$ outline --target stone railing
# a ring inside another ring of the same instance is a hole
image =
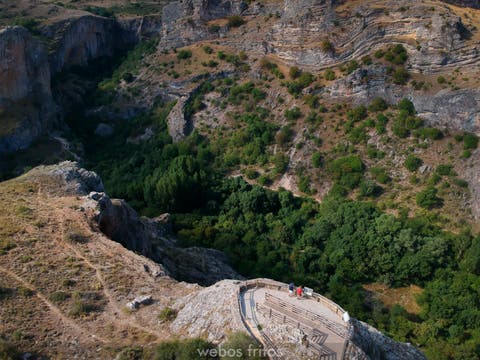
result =
[[[252,332],[245,319],[245,315],[243,313],[240,299],[241,293],[253,288],[262,287],[269,289],[288,292],[288,284],[265,278],[259,278],[240,282],[237,292],[238,306],[244,326]],[[311,299],[316,301],[336,314],[341,321],[343,321],[343,316],[346,311],[336,303],[320,294],[313,292]],[[346,359],[349,354],[351,355],[356,347],[351,341],[354,329],[352,325],[350,323],[346,324],[346,333],[342,332],[342,334],[346,340],[344,346],[341,359]],[[252,335],[264,345],[265,349],[274,349],[273,353],[278,353],[274,345],[268,337],[260,329],[258,332],[261,338],[252,333]],[[272,359],[277,360],[283,359],[281,356],[271,356]]]

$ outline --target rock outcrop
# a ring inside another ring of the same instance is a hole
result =
[[[116,50],[122,49],[126,49],[134,45],[138,37],[136,37],[137,31],[133,29],[126,29],[133,33],[133,37],[113,19],[90,15],[68,18],[45,27],[42,34],[52,41],[51,48],[55,49],[50,53],[50,63],[52,75],[75,65],[82,66],[87,65],[90,60],[105,56],[112,56]]]
[[[399,7],[396,1],[386,1],[382,7],[371,6],[367,3],[360,3],[347,11],[337,10],[338,2],[333,1],[305,0],[299,1],[285,0],[282,21],[274,25],[268,40],[269,50],[288,62],[316,69],[359,58],[393,42],[401,42],[408,49],[412,68],[428,72],[445,65],[458,66],[475,61],[478,51],[475,44],[467,44],[463,41],[470,36],[469,31],[456,14],[450,11],[436,11],[426,4],[414,3],[407,7]]]
[[[354,319],[352,322],[354,328],[352,342],[366,353],[370,359],[401,360],[426,360],[426,357],[420,351],[410,344],[400,343],[395,341],[369,325],[363,322]]]
[[[52,125],[55,119],[56,107],[52,99],[50,84],[50,72],[48,60],[44,46],[38,40],[34,39],[26,29],[19,27],[8,27],[0,31],[0,154],[19,150],[28,147],[32,141]]]
[[[372,66],[358,70],[344,78],[338,80],[320,92],[332,98],[352,102],[358,105],[369,105],[376,97],[381,97],[391,104],[395,104],[403,98],[408,98],[413,102],[419,116],[430,126],[445,128],[457,131],[466,131],[480,133],[480,94],[479,90],[469,89],[453,90],[447,89],[431,94],[415,90],[410,87],[397,86],[388,79],[386,67],[381,66]]]
[[[244,1],[238,0],[208,0],[204,1],[198,0],[189,0],[185,1],[174,1],[165,6],[163,10],[162,21],[162,30],[160,46],[165,47],[176,47],[185,46],[197,41],[215,37],[217,34],[211,33],[205,23],[211,20],[229,16],[242,14],[248,7]]]

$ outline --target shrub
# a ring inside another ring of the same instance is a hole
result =
[[[202,47],[203,51],[207,54],[211,54],[213,53],[213,49],[210,46],[206,45]]]
[[[443,76],[438,76],[437,78],[437,82],[440,84],[442,84],[446,83],[446,78]]]
[[[118,360],[141,360],[144,358],[143,355],[143,349],[140,347],[128,347],[123,349],[122,349],[115,359]]]
[[[360,67],[360,66],[356,60],[351,60],[346,66],[345,70],[347,74],[351,74],[352,73]]]
[[[408,71],[406,69],[402,68],[397,68],[399,69],[394,70],[393,75],[393,82],[398,85],[405,85],[410,77],[410,75]]]
[[[245,20],[240,16],[238,15],[235,15],[228,17],[228,21],[227,23],[228,27],[232,28],[239,27],[244,24],[245,24]]]
[[[391,179],[388,175],[385,169],[384,169],[380,167],[374,167],[370,168],[370,173],[372,174],[376,181],[377,181],[382,184],[385,184],[391,181]]]
[[[297,106],[293,107],[293,108],[285,110],[284,114],[287,120],[292,121],[299,119],[302,115],[301,111]]]
[[[416,110],[413,103],[409,99],[405,98],[404,98],[397,104],[397,108],[400,110],[402,110],[406,111],[409,115],[413,115],[416,114]]]
[[[330,69],[326,69],[324,73],[324,78],[329,81],[332,81],[336,79],[336,76],[334,71]]]
[[[339,185],[344,186],[350,189],[355,188],[360,183],[364,169],[364,165],[362,161],[358,156],[354,155],[344,157],[333,160],[329,167],[330,172],[332,173],[333,177],[337,181]]]
[[[208,27],[208,31],[211,33],[217,33],[219,32],[221,28],[220,26],[216,24],[213,24]]]
[[[215,349],[214,345],[202,339],[199,338],[195,339],[179,340],[161,343],[155,347],[153,360],[201,360],[215,358],[208,356],[207,357],[200,355],[204,350],[207,354],[211,350]]]
[[[89,12],[96,15],[103,17],[114,17],[114,12],[109,9],[103,7],[95,6],[87,6],[86,8],[85,6],[85,11]]]
[[[177,59],[181,60],[191,58],[192,54],[192,52],[191,50],[181,49],[177,54]]]
[[[453,169],[453,165],[441,164],[439,165],[438,165],[436,169],[436,173],[442,176],[454,176],[456,175]]]
[[[256,170],[250,168],[245,170],[245,175],[247,178],[248,179],[252,180],[258,178],[259,174]]]
[[[376,112],[378,112],[386,110],[388,107],[388,106],[384,99],[380,97],[376,97],[369,106],[369,111]]]
[[[360,184],[359,191],[359,195],[362,197],[374,197],[380,195],[382,189],[375,182],[371,180],[365,180],[367,181],[362,181]]]
[[[418,169],[423,163],[423,162],[420,158],[416,157],[413,155],[408,155],[404,163],[404,165],[410,172],[414,172],[418,170]]]
[[[332,52],[334,51],[334,47],[333,43],[329,40],[327,39],[323,39],[320,45],[322,51],[326,53]]]
[[[0,359],[5,360],[13,360],[17,359],[18,355],[16,348],[16,347],[7,342],[0,338]]]
[[[478,146],[479,139],[478,138],[475,134],[468,133],[463,136],[464,145],[464,149],[467,150],[472,150],[477,148]]]
[[[289,76],[293,79],[297,79],[302,73],[302,72],[298,67],[294,66],[289,69]]]
[[[385,51],[382,49],[377,50],[374,54],[375,58],[379,59],[383,57],[385,55]]]
[[[175,319],[177,315],[177,310],[173,309],[169,307],[164,307],[159,314],[159,319],[162,321],[171,321]]]
[[[442,206],[443,202],[441,198],[437,197],[438,190],[434,187],[430,186],[425,189],[419,192],[416,196],[416,201],[417,205],[423,208],[430,209]]]
[[[246,359],[248,354],[252,354],[247,359],[255,360],[259,359],[258,360],[262,359],[260,350],[262,347],[252,337],[247,334],[243,332],[234,332],[228,336],[227,340],[220,346],[225,353],[230,354],[235,354],[239,353],[244,354],[242,358]],[[229,359],[240,358],[237,356],[230,356],[226,356],[221,359]]]
[[[359,106],[355,108],[348,111],[347,114],[347,118],[352,121],[355,122],[361,121],[362,120],[366,118],[368,114],[367,110],[365,106]]]
[[[31,18],[25,18],[21,17],[23,18],[18,18],[14,20],[13,24],[19,26],[21,26],[27,29],[31,34],[36,35],[40,35],[40,31],[38,27],[39,25],[39,21],[35,19]]]
[[[321,168],[323,165],[323,160],[322,155],[320,152],[316,152],[312,155],[311,162],[312,160],[312,165],[316,168]]]
[[[366,65],[370,65],[372,64],[372,60],[371,56],[367,56],[369,55],[362,57],[362,63]]]
[[[428,127],[424,128],[423,128],[415,130],[414,135],[422,139],[426,139],[437,140],[442,139],[444,135],[442,131],[436,128]]]
[[[283,126],[278,132],[275,137],[277,144],[282,145],[282,146],[290,142],[293,135],[293,131],[290,126]]]
[[[468,188],[468,182],[466,180],[462,179],[459,179],[457,178],[453,180],[454,184],[460,187],[464,188]]]

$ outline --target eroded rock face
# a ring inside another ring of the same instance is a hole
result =
[[[176,47],[185,46],[191,43],[216,36],[208,31],[208,28],[203,24],[207,21],[228,16],[242,14],[248,7],[246,3],[240,0],[189,0],[185,1],[174,1],[165,6],[163,10],[162,21],[163,25],[162,28],[161,47]]]
[[[466,131],[480,133],[480,91],[471,89],[452,90],[446,89],[434,94],[426,94],[421,91],[416,91],[412,88],[394,85],[387,77],[386,67],[378,66],[372,66],[358,70],[344,78],[338,80],[323,90],[324,94],[336,99],[341,99],[358,104],[368,105],[377,97],[381,97],[391,104],[395,104],[403,98],[408,98],[413,102],[419,116],[424,119],[427,125],[459,131]]]
[[[473,46],[466,46],[462,40],[471,35],[459,17],[452,12],[432,11],[430,6],[422,3],[409,3],[409,6],[400,11],[398,1],[386,1],[383,8],[371,6],[366,2],[362,2],[347,11],[338,10],[339,2],[328,0],[285,0],[282,21],[274,26],[269,37],[269,50],[288,62],[319,69],[323,67],[336,65],[342,62],[359,58],[387,45],[391,45],[391,39],[402,42],[409,52],[410,57],[409,62],[412,67],[427,72],[447,64],[464,64],[474,60],[479,50]],[[414,46],[408,41],[403,39],[414,39],[419,46]]]
[[[362,349],[369,357],[371,359],[400,360],[426,360],[425,355],[413,346],[410,344],[397,342],[386,336],[376,329],[365,323],[354,319],[353,321],[354,331],[352,341],[355,345]]]
[[[47,55],[44,46],[32,37],[26,29],[19,27],[8,27],[0,31],[0,128],[0,154],[19,150],[28,147],[35,138],[51,125],[55,118],[56,108],[53,102],[50,87],[50,73]]]
[[[173,308],[179,310],[177,316],[170,326],[174,333],[182,333],[190,337],[207,336],[208,341],[219,342],[225,339],[228,333],[236,331],[245,331],[240,315],[239,310],[237,291],[239,282],[230,280],[224,280],[212,286],[203,289],[197,293],[178,299]]]
[[[104,56],[112,56],[115,50],[120,48],[124,48],[134,44],[135,39],[127,36],[119,25],[114,20],[91,15],[87,15],[68,19],[55,23],[45,28],[43,34],[55,42],[52,46],[54,50],[50,56],[51,72],[56,73],[75,65],[84,66],[91,60]],[[133,43],[128,43],[130,39]]]

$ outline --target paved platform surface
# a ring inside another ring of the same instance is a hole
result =
[[[289,295],[287,291],[282,291],[269,289],[262,287],[247,290],[241,296],[241,302],[242,310],[248,323],[255,328],[259,325],[264,326],[265,321],[276,322],[282,324],[284,319],[288,319],[292,324],[292,329],[299,326],[303,330],[308,333],[315,332],[320,336],[310,336],[309,341],[317,342],[322,351],[333,353],[329,356],[321,357],[323,359],[341,359],[345,342],[345,338],[341,336],[342,332],[347,330],[345,323],[331,310],[315,300],[304,297],[300,299]],[[275,336],[268,334],[271,338],[275,344]],[[315,315],[322,318],[315,321]],[[271,317],[272,312],[277,316]],[[280,302],[283,306],[276,306]],[[303,316],[308,312],[309,316]],[[281,314],[287,316],[282,318]],[[296,321],[297,325],[293,325]]]

